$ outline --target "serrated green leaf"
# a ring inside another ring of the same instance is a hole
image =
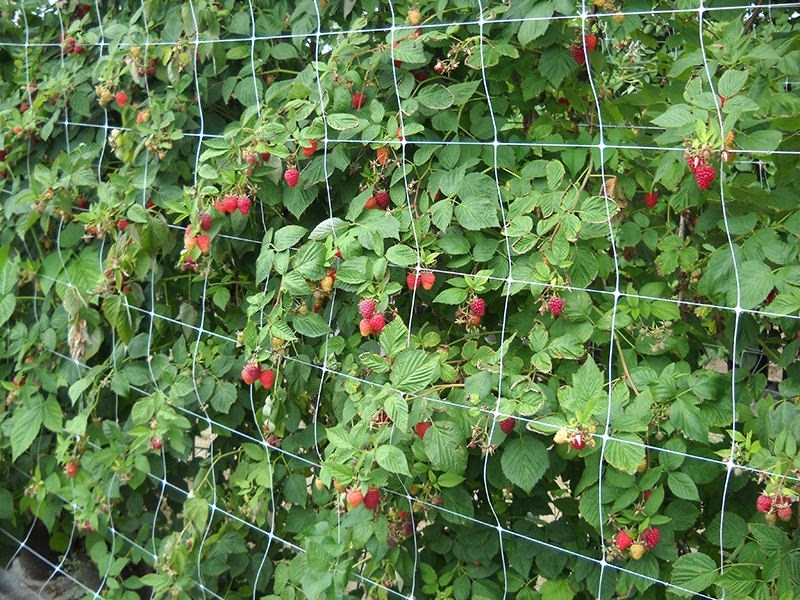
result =
[[[308,230],[304,227],[296,225],[288,225],[276,231],[274,235],[273,242],[276,251],[281,251],[289,249],[302,239],[302,238]]]
[[[690,124],[694,125],[696,121],[696,117],[687,105],[683,104],[678,104],[672,106],[663,113],[652,120],[655,125],[666,128],[679,128],[684,127]]]
[[[745,70],[741,70],[729,69],[723,73],[719,80],[717,92],[721,96],[726,99],[732,97],[743,88],[748,78],[748,72]]]
[[[645,458],[645,449],[641,439],[637,436],[629,434],[617,433],[614,438],[610,438],[605,448],[604,457],[610,465],[626,473],[635,473],[642,462]]]
[[[452,92],[440,84],[431,84],[423,87],[418,94],[416,98],[422,105],[434,110],[443,110],[452,106],[454,98]]]
[[[11,433],[12,463],[30,448],[33,442],[39,435],[43,419],[42,407],[39,403],[31,405],[26,405],[16,408],[11,419]]]
[[[511,436],[503,444],[503,453],[501,459],[501,467],[504,475],[513,483],[529,494],[533,487],[549,468],[549,457],[545,445],[528,433],[518,436]]]
[[[417,264],[419,257],[418,253],[412,248],[404,244],[398,244],[391,246],[386,250],[385,257],[391,263],[395,265],[405,267]]]
[[[440,371],[438,358],[434,355],[430,355],[421,350],[409,349],[399,352],[392,369],[390,378],[394,386],[399,390],[411,393],[421,392],[437,379]]]
[[[308,338],[315,338],[324,336],[330,333],[331,330],[328,324],[319,313],[311,312],[307,312],[305,315],[295,314],[292,320],[292,324],[296,332]]]
[[[699,501],[699,497],[696,485],[689,475],[685,473],[672,471],[668,474],[667,483],[670,490],[676,497],[688,500]]]
[[[376,461],[381,468],[391,473],[410,476],[406,457],[400,448],[387,444],[377,448],[375,455]]]
[[[678,596],[689,597],[696,593],[702,592],[715,583],[718,576],[718,567],[715,561],[708,556],[699,552],[691,552],[678,557],[673,566],[670,582],[678,588],[671,588],[671,593]]]
[[[388,357],[392,358],[396,357],[399,353],[407,347],[407,342],[408,330],[401,318],[394,318],[383,330],[379,336],[379,341],[381,346]]]
[[[452,287],[441,291],[434,299],[433,302],[451,305],[457,305],[466,301],[468,294],[466,290],[461,288],[452,288]]]
[[[356,116],[344,113],[334,113],[327,116],[327,123],[332,128],[341,131],[352,129],[358,126],[360,121]]]
[[[432,425],[427,431],[423,440],[425,451],[434,466],[438,469],[456,474],[460,474],[465,471],[467,462],[466,450],[463,438],[459,433],[457,426],[452,421],[446,420],[433,421]]]

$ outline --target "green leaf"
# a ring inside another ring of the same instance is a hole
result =
[[[533,487],[541,478],[549,467],[549,457],[545,445],[531,435],[524,434],[517,437],[513,436],[506,440],[503,445],[503,453],[501,459],[501,467],[504,475],[513,483],[529,494]]]
[[[617,433],[614,437],[609,439],[605,449],[604,457],[610,465],[626,473],[635,473],[642,462],[645,458],[645,450],[642,441],[638,436],[631,434]]]
[[[345,113],[332,113],[327,116],[327,123],[332,128],[341,131],[352,129],[358,126],[360,121],[356,116]]]
[[[466,468],[467,460],[466,450],[463,439],[454,422],[447,420],[434,421],[427,431],[423,440],[425,451],[434,466],[438,469],[456,474],[463,474]]]
[[[567,49],[554,45],[550,45],[542,54],[537,67],[542,76],[554,87],[559,88],[567,75],[575,68],[575,63]]]
[[[680,589],[672,588],[671,593],[680,596],[689,597],[695,593],[701,593],[717,581],[718,569],[716,562],[706,555],[698,552],[690,552],[679,557],[674,563],[670,583]]]
[[[441,291],[434,299],[433,302],[451,305],[457,305],[466,301],[468,294],[467,290],[462,288],[456,288],[452,287]]]
[[[215,388],[214,392],[211,396],[209,402],[212,408],[219,413],[227,414],[232,406],[236,401],[237,395],[237,388],[230,382],[225,382]]]
[[[390,376],[392,384],[399,390],[411,393],[417,393],[427,388],[439,376],[440,368],[438,358],[434,355],[429,355],[422,350],[408,349],[401,352],[396,359]]]
[[[283,227],[275,232],[273,242],[276,251],[281,251],[289,249],[302,239],[302,238],[308,230],[306,228],[296,225],[290,225]]]
[[[413,265],[416,265],[419,259],[419,254],[412,248],[404,244],[396,244],[388,248],[385,255],[386,259],[391,263],[395,265],[405,267]]]
[[[384,329],[380,334],[379,338],[380,344],[387,356],[391,358],[395,357],[403,350],[407,347],[408,330],[401,318],[394,318]]]
[[[133,315],[125,295],[121,294],[116,294],[105,297],[102,306],[102,312],[111,325],[114,327],[123,343],[127,344],[131,341],[134,332],[133,323]]]
[[[688,500],[699,501],[699,497],[696,485],[689,475],[681,472],[669,472],[667,479],[667,484],[670,490],[676,497]]]
[[[406,456],[398,447],[387,444],[378,447],[375,453],[376,461],[381,468],[391,473],[410,476]]]
[[[763,303],[775,285],[775,279],[769,266],[760,261],[748,261],[740,265],[739,270],[740,292],[740,303],[743,308],[750,309],[754,308]]]
[[[321,222],[315,227],[308,236],[310,240],[321,241],[333,235],[339,235],[348,229],[351,225],[346,221],[337,217],[332,217]]]
[[[438,110],[443,110],[452,106],[454,98],[452,92],[440,84],[431,84],[422,88],[417,96],[417,100],[424,106],[431,109]]]
[[[696,121],[696,117],[687,105],[683,104],[677,104],[672,106],[663,113],[651,121],[656,125],[665,128],[680,128],[690,124],[693,125]]]
[[[729,69],[723,73],[719,80],[717,90],[718,94],[724,98],[729,98],[741,90],[744,86],[748,77],[748,72],[745,70],[739,70]]]
[[[463,228],[471,231],[475,231],[487,228],[499,227],[499,223],[497,215],[497,206],[496,202],[485,198],[477,197],[473,197],[456,204],[454,212],[457,221]]]
[[[296,332],[308,338],[316,338],[324,336],[330,333],[330,328],[328,324],[319,313],[311,312],[307,312],[305,315],[297,314],[293,316],[292,324]]]
[[[43,419],[42,405],[38,403],[33,405],[24,405],[16,409],[11,420],[11,433],[12,463],[21,455],[28,450],[39,434]]]
[[[547,30],[550,24],[549,18],[554,14],[554,8],[551,2],[540,2],[533,5],[526,13],[526,18],[520,26],[518,33],[518,39],[521,46],[525,47],[532,41],[542,36]]]

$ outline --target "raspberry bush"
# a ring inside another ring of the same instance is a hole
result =
[[[66,0],[56,3],[6,2],[0,15],[0,178],[0,378],[7,399],[0,409],[0,522],[9,554],[35,519],[45,524],[53,550],[65,554],[81,539],[104,578],[102,597],[341,598],[663,598],[670,597],[789,598],[799,595],[795,502],[798,498],[797,364],[800,300],[796,158],[800,98],[786,83],[800,78],[800,49],[788,9],[739,8],[708,2],[701,23],[691,3],[459,2],[120,1],[111,7]],[[768,389],[767,362],[786,373],[779,385]]]

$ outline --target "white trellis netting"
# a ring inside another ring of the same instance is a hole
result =
[[[793,373],[800,304],[794,171],[799,47],[792,29],[795,4],[745,6],[688,3],[658,7],[631,4],[345,2],[255,3],[12,4],[2,10],[3,133],[2,370],[7,396],[0,441],[9,480],[2,529],[12,560],[30,550],[51,570],[39,592],[67,577],[85,597],[453,597],[457,598],[790,597],[796,585],[790,521],[798,497]],[[768,393],[765,363],[786,377]],[[89,556],[97,573],[77,575],[73,564]],[[252,386],[239,373],[256,364]]]

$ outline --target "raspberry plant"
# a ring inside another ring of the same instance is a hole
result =
[[[800,76],[791,9],[661,3],[607,3],[334,2],[119,2],[107,9],[71,0],[50,4],[8,1],[0,12],[0,178],[0,377],[7,399],[0,409],[0,522],[8,555],[36,519],[47,528],[53,550],[67,554],[79,536],[105,579],[99,594],[108,599],[157,598],[537,598],[796,597],[799,583],[793,505],[800,496],[796,437],[800,293],[796,162],[800,99],[786,83]],[[787,375],[774,390],[745,351],[752,349]]]

